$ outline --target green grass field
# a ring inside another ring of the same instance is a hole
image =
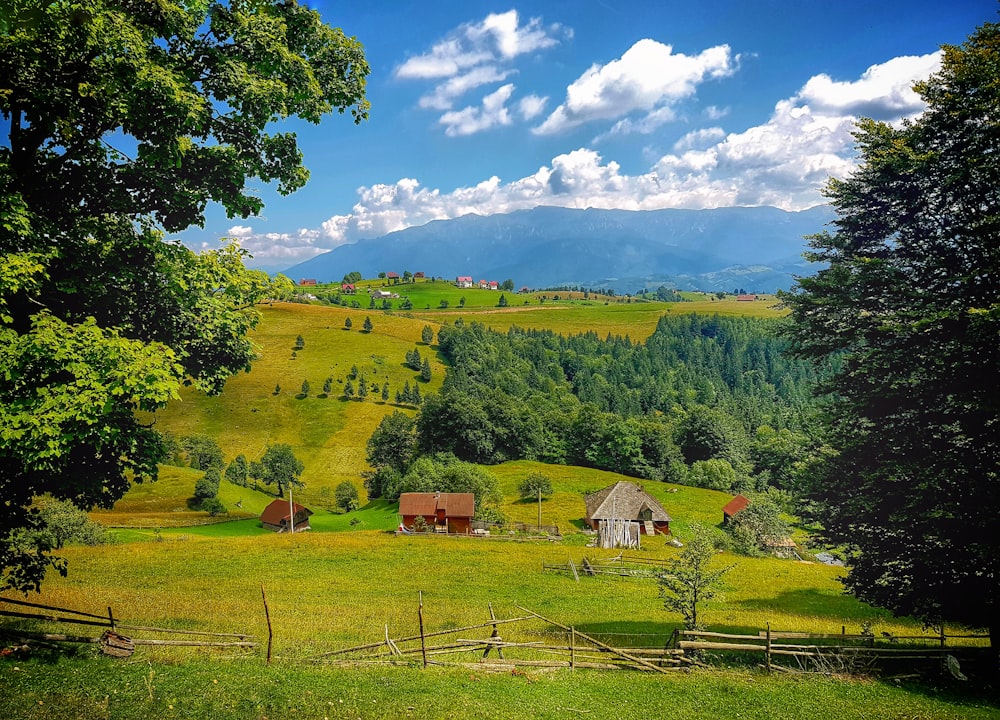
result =
[[[394,536],[396,506],[377,499],[346,515],[334,510],[332,489],[345,479],[361,487],[366,440],[393,403],[344,400],[339,391],[352,365],[378,384],[389,381],[392,393],[417,374],[402,365],[406,351],[415,347],[432,359],[433,379],[422,391],[439,388],[445,369],[419,331],[463,316],[500,329],[512,325],[646,337],[662,314],[703,308],[735,313],[778,313],[767,303],[701,300],[685,303],[591,303],[565,298],[499,312],[466,290],[466,308],[399,313],[291,304],[266,307],[255,337],[261,355],[252,372],[232,379],[220,397],[209,398],[189,390],[156,418],[157,427],[177,434],[202,433],[216,437],[229,460],[238,453],[257,459],[268,443],[289,442],[307,467],[296,499],[314,510],[311,532],[293,536],[272,534],[256,518],[273,496],[223,481],[219,495],[231,512],[223,523],[186,507],[200,471],[164,466],[157,482],[137,485],[111,510],[93,513],[94,518],[117,529],[113,546],[64,548],[69,576],[51,574],[34,601],[101,614],[110,606],[121,623],[204,631],[267,634],[261,588],[267,593],[274,633],[274,663],[266,667],[262,647],[252,652],[143,647],[129,660],[109,660],[86,645],[76,656],[52,661],[0,659],[0,708],[11,718],[250,718],[391,717],[576,718],[590,715],[635,718],[664,714],[681,718],[808,718],[833,711],[845,718],[997,718],[1000,702],[952,687],[846,678],[768,676],[753,668],[712,670],[659,678],[636,672],[544,671],[501,674],[444,668],[339,667],[313,664],[309,658],[336,648],[417,633],[417,597],[421,593],[428,632],[483,622],[491,604],[501,618],[518,615],[520,605],[599,637],[631,644],[662,645],[681,619],[664,611],[654,580],[572,576],[543,570],[543,564],[607,557],[613,553],[588,547],[583,531],[584,495],[623,478],[611,472],[516,461],[490,468],[500,481],[506,515],[514,522],[537,523],[539,503],[519,499],[516,486],[531,471],[548,474],[556,492],[541,503],[542,524],[560,526],[564,540],[524,542],[503,535],[491,539]],[[835,633],[871,625],[877,633],[922,634],[919,622],[893,618],[842,593],[839,569],[811,562],[722,555],[716,562],[733,565],[724,594],[700,609],[711,630],[739,633],[765,627]],[[643,485],[667,507],[676,536],[685,540],[693,524],[717,525],[728,494],[646,481]],[[640,557],[665,560],[679,551],[660,537],[644,540]],[[531,623],[506,629],[504,639],[536,641],[548,628]],[[324,378],[333,376],[335,391],[319,398]],[[432,295],[445,283],[416,283]],[[375,324],[372,333],[359,332],[366,315]],[[312,385],[309,396],[297,398],[303,379]],[[306,345],[292,356],[298,334]]]

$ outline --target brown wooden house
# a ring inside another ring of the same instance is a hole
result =
[[[282,499],[276,499],[265,508],[260,517],[263,527],[279,533],[291,531],[294,524],[294,532],[300,532],[310,529],[309,518],[313,513],[302,505]]]
[[[586,496],[586,522],[592,529],[600,531],[602,523],[621,522],[638,523],[638,533],[649,535],[670,533],[669,525],[671,518],[660,502],[636,483],[621,481],[598,491]]]
[[[466,534],[470,533],[472,520],[475,513],[475,496],[471,493],[454,493],[414,492],[416,493],[401,493],[399,513],[402,517],[402,525],[409,530],[413,529],[415,519],[419,516],[423,518],[428,528],[438,532]]]

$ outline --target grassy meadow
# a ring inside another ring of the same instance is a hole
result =
[[[128,660],[108,660],[86,645],[70,658],[0,659],[0,706],[10,718],[448,718],[452,717],[513,718],[645,717],[665,713],[678,718],[809,718],[833,711],[843,718],[986,718],[1000,715],[1000,702],[941,683],[937,686],[856,678],[769,676],[754,666],[660,676],[636,672],[545,670],[504,673],[443,667],[342,666],[314,662],[324,652],[418,633],[417,595],[421,595],[427,632],[481,623],[493,608],[500,618],[521,616],[519,605],[617,645],[662,646],[681,620],[665,611],[653,578],[583,577],[543,570],[543,564],[609,557],[612,552],[588,547],[582,528],[585,494],[624,478],[611,472],[517,461],[492,467],[504,496],[503,510],[513,522],[537,523],[540,503],[519,499],[516,486],[532,471],[550,476],[555,492],[541,503],[541,524],[559,526],[564,540],[524,541],[504,535],[490,539],[396,536],[397,508],[384,500],[366,501],[361,481],[367,439],[382,417],[395,410],[394,392],[419,374],[403,365],[405,353],[415,347],[431,359],[433,380],[420,386],[424,394],[439,388],[445,372],[434,346],[420,342],[421,329],[464,317],[501,329],[512,324],[569,333],[593,331],[645,338],[664,312],[703,311],[777,313],[771,303],[705,299],[677,304],[530,298],[529,305],[494,309],[496,293],[465,289],[442,310],[435,294],[459,290],[442,281],[407,285],[415,309],[407,313],[296,304],[269,305],[254,336],[261,356],[251,373],[232,378],[221,395],[210,399],[190,389],[155,418],[156,426],[178,435],[202,433],[216,438],[229,461],[240,452],[255,460],[269,443],[288,442],[306,467],[296,499],[314,510],[311,532],[288,537],[263,530],[256,518],[273,496],[222,481],[219,496],[230,511],[224,523],[186,507],[200,471],[164,465],[157,482],[135,485],[115,507],[91,515],[114,529],[115,545],[64,548],[69,575],[51,574],[32,601],[102,614],[110,606],[121,623],[202,631],[251,633],[267,642],[262,590],[266,593],[274,634],[273,663],[265,665],[263,645],[253,651],[142,647]],[[714,631],[798,630],[857,633],[864,624],[879,632],[919,636],[924,631],[916,621],[895,618],[843,594],[838,578],[844,570],[815,562],[741,557],[721,552],[716,563],[731,566],[724,594],[699,609],[706,625]],[[645,481],[673,518],[671,528],[683,542],[694,524],[717,525],[729,494]],[[354,365],[370,382],[390,384],[390,402],[345,400],[342,383]],[[332,489],[345,479],[359,486],[363,507],[346,515],[335,510]],[[533,621],[504,627],[503,639],[530,642],[551,638],[552,626]],[[631,554],[663,561],[680,552],[657,536]],[[335,381],[328,397],[320,396],[327,376]],[[360,331],[366,316],[373,321],[372,333]],[[304,379],[311,385],[309,395],[299,393]],[[64,626],[41,625],[49,630],[68,633]],[[300,334],[305,348],[292,351]]]

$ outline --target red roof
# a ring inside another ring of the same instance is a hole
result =
[[[391,272],[391,271],[387,273],[387,278],[399,278],[400,276],[395,272]]]
[[[435,517],[439,509],[444,510],[446,518],[472,518],[475,513],[475,503],[474,494],[470,493],[401,493],[400,498],[399,514],[408,517],[422,516],[426,518]]]
[[[343,284],[342,285],[342,289],[348,290],[355,290],[355,285],[351,283],[345,283]]]
[[[751,502],[746,497],[741,494],[737,494],[723,509],[724,515],[731,517],[745,509]]]
[[[288,500],[276,499],[269,504],[264,510],[259,519],[264,523],[272,525],[280,525],[283,521],[287,522],[290,516]],[[313,513],[301,505],[293,502],[292,506],[296,515],[304,511],[310,515]]]

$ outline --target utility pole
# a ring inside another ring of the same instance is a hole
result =
[[[541,521],[542,517],[541,500],[541,487],[537,488],[538,498],[538,530],[541,534]]]

